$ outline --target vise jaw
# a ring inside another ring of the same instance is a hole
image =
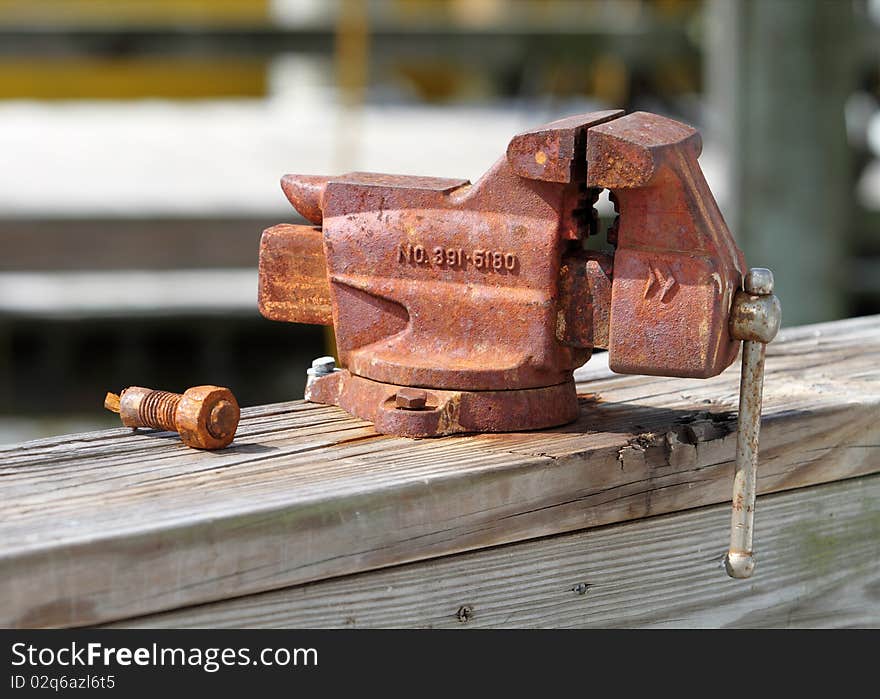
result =
[[[378,431],[408,436],[543,428],[575,420],[578,410],[572,374],[596,348],[608,348],[610,367],[616,372],[695,377],[715,376],[735,359],[738,349],[728,325],[733,294],[741,285],[744,262],[697,165],[702,140],[693,128],[657,115],[614,110],[569,117],[514,136],[505,153],[479,181],[353,172],[337,177],[286,175],[281,186],[294,207],[315,226],[281,224],[263,232],[260,254],[260,310],[268,319],[333,325],[341,364],[347,368],[310,381],[307,399],[334,404],[374,423]],[[598,231],[594,205],[602,189],[610,189],[620,213],[608,235],[615,252],[588,252],[582,241]],[[427,392],[421,410],[399,410],[394,398],[401,387],[419,387]]]

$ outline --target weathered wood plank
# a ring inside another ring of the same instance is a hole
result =
[[[723,502],[730,498],[738,366],[708,381],[612,375],[596,358],[579,377],[583,414],[575,424],[541,432],[414,441],[375,435],[369,425],[332,408],[298,402],[247,409],[234,446],[217,454],[188,450],[173,436],[113,430],[33,442],[0,451],[0,625],[45,626],[94,624],[479,548]],[[785,331],[768,353],[759,491],[768,493],[880,471],[880,319],[872,317]]]
[[[729,509],[720,505],[437,559],[119,622],[116,627],[151,628],[177,627],[324,628],[428,627],[439,628],[546,627],[880,627],[880,476],[871,476],[761,497],[758,501],[760,564],[750,581],[730,581],[717,554],[725,546]]]

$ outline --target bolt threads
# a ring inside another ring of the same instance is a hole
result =
[[[175,413],[182,397],[178,394],[160,390],[156,390],[148,393],[141,401],[138,410],[138,416],[143,426],[172,431],[177,431],[175,420]]]

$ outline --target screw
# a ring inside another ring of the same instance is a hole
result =
[[[401,388],[396,395],[396,404],[398,408],[408,410],[422,410],[426,407],[427,399],[427,394],[424,390],[412,388]]]
[[[182,394],[156,390],[136,386],[127,388],[119,395],[107,393],[104,404],[107,409],[120,414],[123,425],[130,427],[147,427],[179,433],[182,441],[189,447],[204,449],[220,449],[232,442],[239,422],[240,410],[237,401],[229,389],[211,385],[191,387]]]
[[[469,621],[473,616],[473,608],[467,605],[463,605],[457,610],[456,616],[459,622],[465,623]]]

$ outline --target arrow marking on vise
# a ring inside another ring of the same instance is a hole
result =
[[[660,265],[654,266],[646,263],[647,273],[647,278],[643,294],[644,299],[648,298],[655,284],[660,284],[660,301],[665,303],[668,295],[675,286],[677,281],[669,269],[664,265],[662,270]]]

